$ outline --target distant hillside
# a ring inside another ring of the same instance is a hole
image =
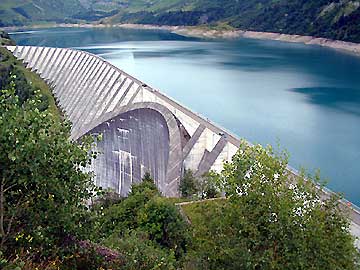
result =
[[[360,1],[342,0],[248,0],[196,0],[190,1],[184,0],[162,1],[153,1],[154,4],[142,10],[134,10],[130,12],[126,10],[122,10],[116,15],[106,20],[113,23],[118,22],[126,22],[150,24],[173,25],[197,25],[201,24],[220,25],[229,25],[233,27],[248,30],[270,32],[278,32],[290,34],[310,35],[355,42],[360,42]]]
[[[87,21],[93,21],[119,13],[119,8],[123,5],[114,1],[77,0],[0,0],[0,26],[19,26],[37,23],[57,22],[62,23],[66,22],[70,23],[77,22],[82,20]]]
[[[0,0],[0,26],[15,25],[20,25],[29,24],[35,22],[49,21],[56,22],[62,22],[66,21],[70,19],[83,8],[79,1],[75,0],[14,0]]]
[[[270,32],[278,32],[290,34],[310,35],[355,42],[360,42],[360,0],[218,0],[104,0],[100,1],[92,0],[65,0],[61,1],[49,0],[1,0],[0,7],[0,25],[18,25],[44,21],[66,22],[89,21],[98,21],[102,23],[132,23],[170,25],[197,25],[228,26],[248,30]]]

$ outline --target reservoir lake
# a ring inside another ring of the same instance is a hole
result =
[[[180,103],[223,127],[240,138],[244,138],[253,143],[279,145],[290,153],[290,165],[297,169],[304,167],[311,172],[319,167],[322,177],[328,179],[327,187],[334,191],[343,193],[347,199],[360,206],[360,57],[331,49],[314,46],[276,41],[248,39],[243,38],[235,40],[207,40],[185,37],[161,30],[144,30],[113,28],[49,28],[14,32],[10,35],[20,45],[27,45],[75,48],[97,54],[124,71],[166,94]]]

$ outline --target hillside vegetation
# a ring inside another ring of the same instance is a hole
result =
[[[0,31],[0,46],[15,45],[15,43],[6,32],[2,31]]]
[[[90,160],[89,148],[91,141],[89,137],[80,145],[67,139],[69,128],[53,120],[51,116],[27,106],[19,106],[11,89],[0,94],[0,111],[8,121],[0,122],[2,140],[7,142],[22,139],[19,146],[32,151],[12,152],[13,144],[2,144],[0,165],[9,164],[5,171],[8,181],[0,180],[4,188],[0,189],[6,207],[0,208],[0,214],[6,218],[1,228],[9,225],[12,213],[15,221],[6,234],[0,234],[0,268],[6,270],[31,270],[35,269],[52,270],[97,270],[101,269],[178,270],[287,269],[325,269],[332,270],[343,269],[352,270],[358,269],[359,253],[353,245],[353,239],[348,230],[349,222],[340,209],[337,196],[321,201],[314,183],[299,176],[297,184],[289,185],[287,171],[287,153],[275,153],[271,147],[250,146],[243,142],[238,153],[233,157],[232,162],[225,164],[222,174],[213,173],[196,180],[188,170],[182,180],[181,191],[183,198],[164,198],[157,189],[150,174],[146,173],[141,183],[134,184],[127,198],[121,198],[112,192],[96,189],[91,183],[91,174],[84,173],[79,167],[86,166]],[[207,199],[219,194],[220,189],[227,198]],[[13,129],[20,129],[15,138],[9,136]],[[14,114],[18,123],[6,117]],[[26,172],[21,169],[19,164],[26,164]],[[27,136],[27,125],[30,120],[31,128]],[[31,157],[35,162],[26,162]],[[48,131],[48,137],[42,134]],[[93,203],[84,205],[85,201]]]
[[[25,68],[25,67],[21,61],[16,59],[9,51],[4,48],[0,48],[0,89],[4,89],[8,88],[11,82],[15,82],[15,87],[16,93],[22,103],[28,99],[34,96],[37,89],[41,95],[41,102],[39,106],[41,110],[47,109],[56,116],[60,115],[49,87],[37,74]],[[9,43],[13,44],[13,41],[8,39],[3,39],[3,43]]]
[[[132,23],[170,25],[193,25],[227,26],[247,30],[318,36],[347,41],[360,42],[360,1],[356,0],[252,0],[245,1],[223,0],[136,0],[105,0],[101,1],[89,0],[69,0],[63,1],[47,0],[2,0],[0,4],[0,26],[11,25],[20,25],[43,22],[79,22],[98,21],[102,23]]]

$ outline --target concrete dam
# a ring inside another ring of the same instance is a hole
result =
[[[91,170],[95,171],[95,180],[97,185],[105,188],[109,188],[124,196],[128,194],[132,184],[140,182],[145,172],[149,172],[155,180],[158,188],[166,197],[179,197],[178,187],[185,168],[193,171],[199,177],[211,169],[218,172],[222,170],[224,161],[231,161],[239,146],[240,140],[228,132],[222,129],[163,94],[107,62],[98,56],[82,51],[72,49],[26,46],[8,46],[7,49],[26,64],[26,67],[39,74],[51,87],[58,106],[72,123],[71,139],[76,140],[87,134],[103,134],[103,139],[97,143],[97,149],[100,153],[97,159],[93,161]],[[350,209],[350,216],[352,220],[351,230],[354,235],[360,236],[360,211],[355,207],[350,208],[343,202],[344,208]],[[325,190],[324,196],[328,195]]]
[[[178,196],[178,187],[184,168],[191,169],[198,177],[210,170],[220,171],[224,161],[230,161],[232,156],[236,153],[240,141],[230,134],[156,90],[126,73],[97,56],[86,52],[70,49],[26,46],[11,46],[6,48],[24,62],[28,68],[39,74],[51,87],[58,106],[72,123],[71,138],[76,140],[87,134],[103,134],[103,140],[97,143],[97,150],[101,153],[93,163],[91,168],[95,173],[96,184],[104,188],[110,188],[122,195],[126,195],[129,191],[132,183],[140,182],[145,172],[149,172],[155,180],[159,189],[165,196],[174,197]]]

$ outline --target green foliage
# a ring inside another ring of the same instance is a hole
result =
[[[162,248],[158,245],[149,239],[149,237],[146,233],[139,231],[126,231],[122,237],[116,236],[110,237],[103,242],[104,245],[109,247],[121,253],[121,256],[124,262],[121,269],[128,270],[136,269],[143,270],[157,269],[160,270],[175,269],[176,261],[173,252]]]
[[[8,89],[10,86],[10,82],[15,82],[15,92],[18,97],[21,104],[25,102],[28,98],[33,98],[36,90],[40,90],[41,96],[39,95],[41,101],[38,105],[39,110],[44,111],[42,110],[49,109],[55,115],[59,115],[59,112],[55,105],[55,102],[49,87],[46,84],[39,76],[32,72],[26,69],[20,61],[16,60],[14,56],[8,51],[4,48],[0,48],[0,89]]]
[[[130,193],[128,197],[117,202],[107,208],[102,205],[96,205],[93,208],[93,222],[87,226],[93,226],[92,240],[98,241],[106,238],[110,235],[121,234],[128,230],[134,229],[138,227],[137,215],[139,210],[144,207],[146,203],[154,197],[160,195],[153,181],[149,176],[145,175],[145,177],[141,183],[133,185]]]
[[[218,183],[226,193],[227,200],[222,203],[216,202],[218,206],[213,209],[201,204],[190,206],[190,213],[198,213],[190,218],[192,222],[199,225],[201,229],[195,230],[195,250],[189,260],[194,265],[203,262],[198,269],[356,269],[356,262],[358,258],[358,253],[353,244],[353,239],[348,230],[349,222],[340,210],[337,195],[325,201],[320,201],[320,195],[313,181],[318,181],[319,177],[305,181],[303,176],[291,176],[287,169],[287,154],[282,152],[276,154],[271,147],[264,148],[258,145],[252,147],[242,142],[238,152],[233,158],[232,163],[227,163],[218,179]],[[221,218],[215,218],[221,214]]]
[[[28,83],[23,73],[13,65],[12,64],[8,65],[1,63],[2,62],[6,62],[9,60],[9,56],[5,54],[4,55],[0,53],[2,60],[0,63],[0,89],[6,89],[10,87],[10,82],[14,82],[15,84],[15,93],[19,98],[20,103],[22,104],[23,103],[32,96],[34,95],[34,93],[35,89]]]
[[[201,199],[209,199],[216,198],[221,196],[221,192],[218,188],[217,186],[218,176],[219,175],[212,171],[207,173],[201,177],[197,184]]]
[[[81,239],[88,233],[83,229],[83,224],[87,217],[85,202],[92,197],[95,191],[91,175],[82,171],[89,164],[91,151],[91,138],[86,138],[79,144],[69,141],[70,129],[69,124],[61,122],[46,110],[41,112],[38,108],[42,100],[36,91],[34,98],[21,103],[15,93],[15,84],[10,82],[10,89],[4,90],[0,96],[0,214],[0,231],[1,249],[6,254],[22,249],[31,252],[33,256],[41,257],[45,256],[60,255],[61,247],[69,236]]]
[[[239,241],[228,237],[221,231],[228,225],[224,219],[224,212],[226,201],[225,199],[215,200],[198,202],[182,205],[181,208],[184,213],[189,218],[191,225],[191,231],[193,236],[192,243],[192,247],[188,252],[185,260],[184,269],[217,269],[215,264],[211,263],[211,262],[220,258],[226,254],[226,249],[231,246],[230,241]],[[229,226],[228,230],[232,230]],[[212,264],[213,268],[210,267]]]
[[[0,31],[0,46],[8,46],[15,45],[15,43],[10,37],[7,33],[1,30]]]
[[[169,202],[165,198],[155,197],[147,203],[138,213],[138,219],[139,229],[148,233],[150,240],[153,240],[164,247],[174,250],[177,258],[181,257],[186,251],[189,240],[187,233],[187,225],[177,209],[176,209],[175,205]]]
[[[110,189],[103,190],[102,188],[99,188],[98,198],[93,198],[93,200],[91,203],[92,207],[90,208],[94,211],[98,211],[105,208],[108,208],[113,205],[120,202],[121,201],[121,197],[117,193]]]
[[[153,179],[151,177],[150,173],[146,172],[144,176],[141,183],[136,184],[132,185],[130,195],[131,196],[139,195],[144,196],[145,199],[149,199],[151,197],[156,195],[160,195],[155,184]]]
[[[213,198],[220,197],[221,193],[218,189],[216,185],[217,180],[218,176],[216,173],[209,172],[197,179],[193,174],[192,170],[185,170],[184,175],[180,181],[179,190],[182,198],[189,199],[209,199]]]
[[[197,187],[197,181],[193,174],[191,170],[185,170],[183,177],[182,177],[180,182],[179,189],[180,193],[183,198],[192,198],[197,195],[198,190]]]
[[[153,183],[154,182],[152,178],[150,173],[148,172],[146,172],[143,177],[142,181],[150,182]]]
[[[3,253],[0,249],[0,269],[7,270],[20,270],[23,268],[24,264],[19,258],[14,259],[16,260],[10,261],[3,256]]]
[[[132,190],[127,198],[124,198],[107,208],[100,207],[96,206],[95,215],[97,216],[90,225],[94,233],[91,235],[91,240],[116,250],[124,257],[125,269],[173,269],[175,264],[178,264],[186,251],[190,241],[189,229],[188,226],[173,203],[164,198],[162,198],[149,174],[145,174],[142,182],[132,186]]]

